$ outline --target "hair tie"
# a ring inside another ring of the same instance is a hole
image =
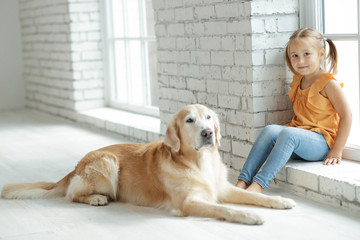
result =
[[[325,37],[323,39],[325,43],[327,40],[327,38]]]

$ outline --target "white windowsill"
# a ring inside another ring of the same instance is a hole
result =
[[[78,113],[77,121],[80,122],[85,123],[98,128],[101,129],[119,134],[132,141],[141,142],[149,142],[157,140],[161,138],[160,127],[160,118],[128,112],[110,108],[99,108],[97,109],[87,110]]]
[[[101,108],[97,109],[94,109],[81,112],[81,114],[91,117],[127,126],[155,133],[160,133],[160,120],[159,118],[123,111],[110,108]]]

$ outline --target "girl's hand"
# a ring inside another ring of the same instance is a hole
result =
[[[340,152],[338,152],[334,150],[330,150],[328,154],[327,155],[326,159],[324,161],[324,165],[328,165],[332,164],[330,165],[340,164],[342,159],[342,153]]]

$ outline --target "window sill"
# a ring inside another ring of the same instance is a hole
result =
[[[88,123],[97,127],[103,129],[123,135],[128,138],[144,142],[148,142],[156,140],[160,138],[160,118],[128,112],[110,108],[99,108],[80,112],[78,121]]]
[[[340,208],[348,211],[355,212],[360,214],[360,162],[347,160],[343,160],[340,165],[329,166],[323,165],[323,162],[307,162],[295,160],[290,160],[282,170],[276,175],[276,180],[271,182],[269,189],[274,188],[278,188],[282,191],[286,191],[304,198],[324,204]],[[240,171],[230,168],[229,175],[229,181],[235,183]]]
[[[352,211],[353,210],[360,212],[360,178],[359,174],[360,170],[360,163],[356,161],[344,160],[340,164],[336,165],[327,166],[320,162],[308,162],[304,163],[304,161],[290,160],[276,177],[277,181],[277,185],[288,189],[297,194],[307,198],[334,206],[341,207]]]

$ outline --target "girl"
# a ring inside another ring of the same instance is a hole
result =
[[[262,192],[285,164],[289,158],[310,161],[317,161],[324,160],[325,165],[341,163],[342,153],[349,134],[352,120],[351,111],[340,85],[333,77],[332,73],[337,74],[337,52],[334,43],[329,39],[325,39],[317,30],[309,28],[302,28],[293,33],[286,47],[286,62],[291,71],[295,74],[290,85],[291,89],[288,93],[293,105],[293,109],[295,114],[290,123],[284,126],[278,125],[270,125],[265,127],[254,144],[240,174],[236,186],[255,192]],[[322,65],[326,53],[325,49],[326,41],[330,47],[328,56],[330,67],[329,74],[323,70]],[[260,167],[264,164],[263,169],[259,172]]]

